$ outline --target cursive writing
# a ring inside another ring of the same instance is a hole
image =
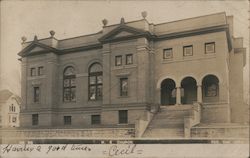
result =
[[[127,145],[124,147],[119,146],[119,147],[116,145],[112,145],[109,149],[108,155],[111,156],[118,156],[127,155],[135,153],[136,145],[137,144],[129,144],[131,145]]]

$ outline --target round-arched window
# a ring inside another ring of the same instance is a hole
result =
[[[75,71],[74,67],[70,66],[64,69],[63,80],[63,101],[65,102],[69,102],[76,101],[76,78]]]
[[[102,98],[102,87],[103,83],[102,78],[102,67],[99,63],[96,63],[92,64],[89,68],[89,100],[101,100]]]

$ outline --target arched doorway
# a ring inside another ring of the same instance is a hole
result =
[[[164,105],[175,105],[176,103],[176,85],[174,81],[175,80],[170,79],[166,79],[162,81],[161,86],[161,104]]]
[[[197,84],[195,79],[191,77],[186,77],[182,80],[181,85],[181,103],[184,104],[193,104],[193,102],[197,101]]]
[[[202,81],[203,102],[215,102],[219,100],[219,79],[214,75],[208,75],[204,77]]]

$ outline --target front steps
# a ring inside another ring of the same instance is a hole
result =
[[[163,106],[161,107],[159,112],[154,116],[147,128],[142,137],[145,138],[184,138],[184,117],[186,116],[190,116],[190,111],[192,107],[192,105],[176,105],[174,106]]]

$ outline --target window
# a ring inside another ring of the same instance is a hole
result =
[[[203,78],[202,83],[203,93],[206,95],[202,95],[206,98],[202,98],[209,102],[212,101],[218,101],[219,97],[219,79],[214,75],[208,75]]]
[[[99,63],[95,63],[91,65],[89,69],[89,100],[101,100],[102,98],[102,67]]]
[[[211,53],[215,53],[215,42],[211,42],[209,43],[205,43],[205,53],[207,54]]]
[[[71,125],[71,116],[64,116],[64,125]]]
[[[164,49],[163,52],[163,59],[169,59],[173,58],[173,55],[172,48],[167,48],[169,49]]]
[[[128,96],[128,78],[120,78],[120,96]]]
[[[17,118],[15,117],[12,118],[12,123],[16,123]]]
[[[44,67],[43,66],[39,66],[41,67],[38,67],[38,76],[40,76],[44,74],[43,69],[44,71]]]
[[[218,85],[215,83],[208,83],[205,87],[205,96],[208,97],[214,97],[218,95]]]
[[[66,102],[71,102],[76,101],[76,79],[75,70],[72,66],[68,66],[70,67],[65,68],[64,72],[63,81],[63,101]]]
[[[122,56],[115,56],[115,66],[121,66],[122,64]]]
[[[39,121],[38,118],[38,114],[32,114],[32,125],[38,125]]]
[[[30,71],[30,76],[35,76],[36,74],[36,69],[35,68],[31,68]]]
[[[9,111],[11,112],[15,112],[15,106],[12,104],[13,105],[9,106]]]
[[[101,115],[91,115],[91,124],[93,125],[100,124],[101,123],[100,116]]]
[[[38,103],[40,98],[40,87],[34,87],[34,92],[33,101],[36,103]]]
[[[126,57],[126,65],[133,64],[133,54],[127,54]]]
[[[183,49],[183,56],[192,56],[193,54],[193,46],[191,45],[187,46],[184,46]]]
[[[119,110],[119,124],[127,124],[128,122],[128,111],[126,110]]]

